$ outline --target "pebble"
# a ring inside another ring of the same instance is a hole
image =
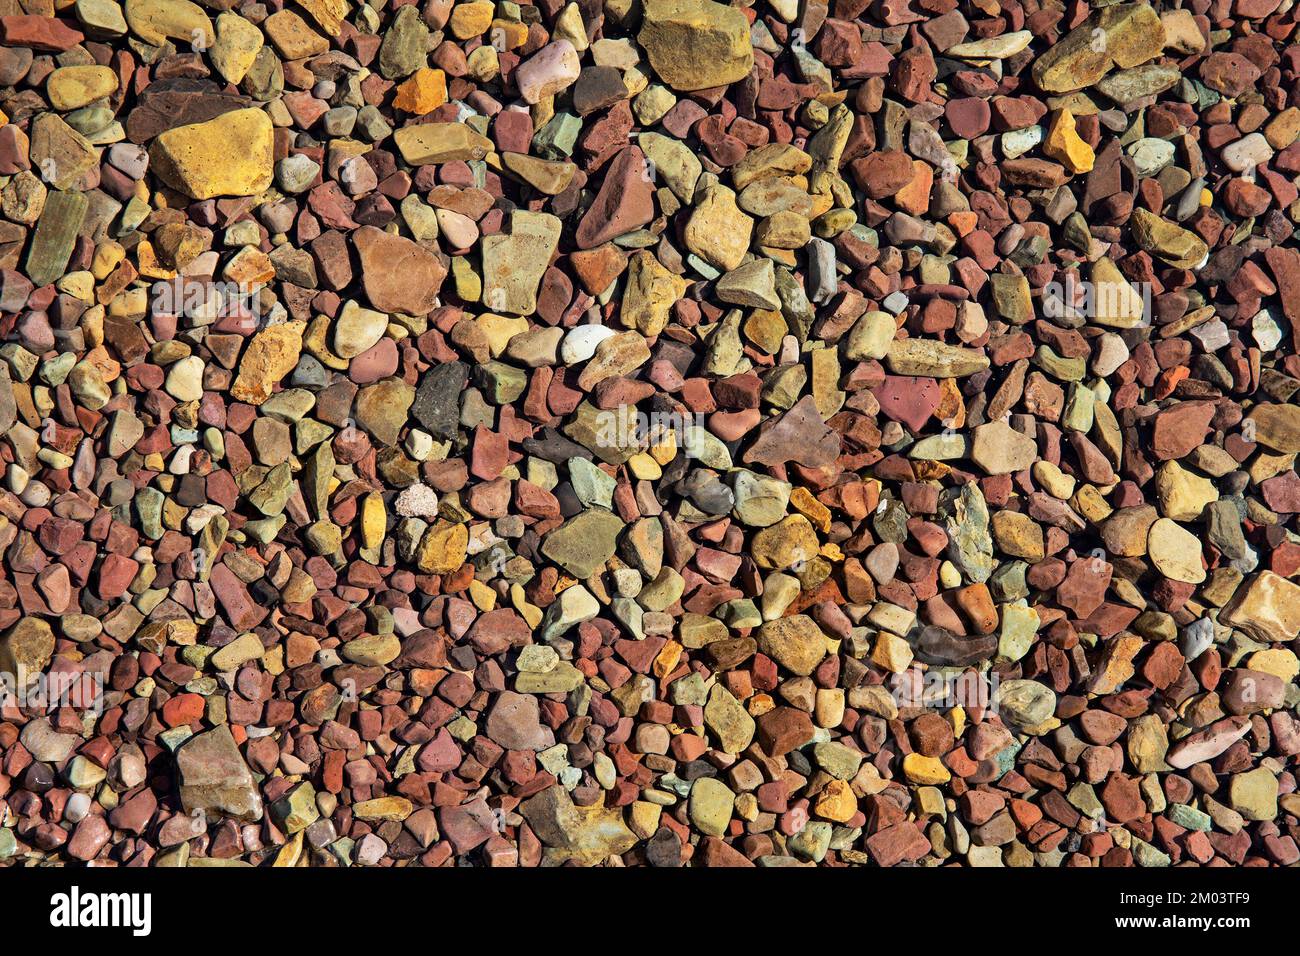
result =
[[[1224,165],[1234,172],[1242,172],[1269,161],[1275,152],[1262,133],[1252,133],[1224,147],[1221,154]]]
[[[637,41],[655,72],[672,89],[683,92],[726,86],[741,80],[749,74],[754,59],[749,22],[738,9],[708,0],[651,0],[646,5]]]
[[[186,812],[229,816],[237,820],[256,821],[263,817],[263,803],[252,775],[228,726],[220,725],[211,730],[193,736],[175,752],[181,804]]]
[[[565,39],[559,39],[545,46],[520,65],[514,76],[514,80],[524,101],[534,104],[553,96],[573,84],[579,77],[581,70],[578,54],[571,42]]]
[[[1295,862],[1299,591],[1296,552],[1300,259],[1293,250],[1299,117],[1285,17],[1261,0],[1212,12],[1125,2],[1076,11],[953,4],[729,5],[708,0],[648,0],[642,5],[381,4],[200,5],[184,0],[83,1],[1,17],[0,302],[7,333],[0,374],[5,564],[0,592],[0,670],[35,677],[83,668],[105,676],[104,713],[92,727],[76,707],[8,708],[0,719],[8,807],[0,856],[16,865],[685,866],[1261,866]],[[947,682],[984,689],[985,700],[953,699]]]
[[[388,327],[388,317],[385,313],[363,307],[350,299],[344,305],[334,326],[332,340],[333,353],[344,359],[352,359],[367,351],[380,341]]]
[[[973,429],[970,453],[971,459],[990,475],[998,475],[1018,472],[1031,466],[1037,457],[1037,445],[1035,441],[1002,422],[990,422]]]
[[[150,168],[168,185],[195,199],[202,200],[220,196],[254,196],[270,186],[272,178],[273,131],[271,121],[264,111],[250,108],[227,112],[212,120],[169,128],[156,138],[150,148]]]
[[[46,94],[52,106],[61,111],[71,111],[88,105],[115,92],[118,88],[118,76],[107,66],[68,66],[55,69],[46,80]]]

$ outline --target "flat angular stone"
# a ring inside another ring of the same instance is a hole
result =
[[[509,233],[501,233],[483,238],[483,300],[493,311],[519,315],[531,315],[536,312],[540,284],[558,246],[562,222],[552,215],[518,210],[511,217]]]
[[[394,140],[404,160],[414,166],[483,159],[493,148],[492,142],[465,125],[449,123],[428,123],[403,127],[394,133]]]
[[[617,538],[624,526],[624,522],[611,512],[598,508],[592,508],[577,515],[547,535],[542,544],[542,552],[550,559],[580,580],[585,580],[598,571],[614,555]]]
[[[205,122],[173,128],[159,135],[150,148],[151,168],[170,186],[197,200],[220,196],[244,196],[255,195],[270,187],[272,180],[273,129],[270,119],[263,110],[250,108],[228,112]]]
[[[48,195],[26,257],[26,272],[33,285],[40,287],[52,283],[65,272],[88,208],[88,199],[84,194],[55,190]]]
[[[563,786],[553,786],[524,801],[520,806],[520,812],[527,820],[539,839],[546,847],[546,857],[556,863],[571,861],[584,866],[596,865],[609,856],[624,853],[637,842],[637,837],[626,827],[619,810],[600,806],[577,806]]]
[[[1220,615],[1220,621],[1241,630],[1254,639],[1266,642],[1289,642],[1300,634],[1300,586],[1270,571],[1261,571],[1240,586]]]
[[[673,89],[686,92],[731,84],[739,81],[749,74],[753,64],[753,53],[748,22],[736,8],[705,0],[651,0],[646,5],[637,39],[657,74]]]
[[[229,816],[239,820],[255,822],[262,819],[263,805],[252,775],[227,726],[223,725],[211,730],[194,736],[178,749],[175,756],[179,780],[179,793],[182,806],[187,813],[204,813],[216,816]]]
[[[804,615],[794,615],[763,624],[758,631],[759,649],[788,670],[800,676],[808,676],[825,656],[827,651],[825,635],[812,619]]]
[[[439,291],[447,271],[441,262],[431,251],[408,239],[388,233],[371,226],[363,226],[352,234],[352,241],[359,255],[363,286],[373,307],[383,312],[399,312],[414,315],[425,315],[437,304]]]

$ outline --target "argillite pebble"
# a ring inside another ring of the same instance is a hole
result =
[[[1297,7],[1274,0],[1084,3],[1055,0],[574,0],[222,0],[64,0],[0,5],[0,862],[15,866],[1290,866],[1300,862],[1300,524],[1300,52]]]

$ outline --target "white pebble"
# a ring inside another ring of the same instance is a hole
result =
[[[1259,348],[1265,352],[1270,352],[1276,349],[1282,340],[1282,332],[1280,326],[1266,308],[1257,313],[1252,320],[1252,335]]]
[[[573,365],[590,359],[594,354],[599,344],[617,333],[614,329],[601,325],[584,325],[575,327],[567,332],[560,346],[560,359],[567,365]]]
[[[1007,132],[1001,135],[1000,144],[1005,159],[1013,159],[1023,155],[1041,143],[1043,138],[1043,129],[1040,125]]]
[[[1232,170],[1239,173],[1268,161],[1273,157],[1274,151],[1263,134],[1257,132],[1248,135],[1232,143],[1223,149],[1221,154],[1224,164]]]
[[[79,822],[88,815],[90,808],[90,795],[83,792],[76,792],[69,797],[64,807],[64,818],[70,822],[75,823]]]

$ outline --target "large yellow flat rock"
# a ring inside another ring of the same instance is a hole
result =
[[[269,117],[261,109],[249,108],[229,112],[209,121],[175,128],[158,135],[150,151],[151,167],[167,185],[195,199],[205,199],[222,196],[246,196],[259,194],[271,185],[273,173],[273,128]]]

